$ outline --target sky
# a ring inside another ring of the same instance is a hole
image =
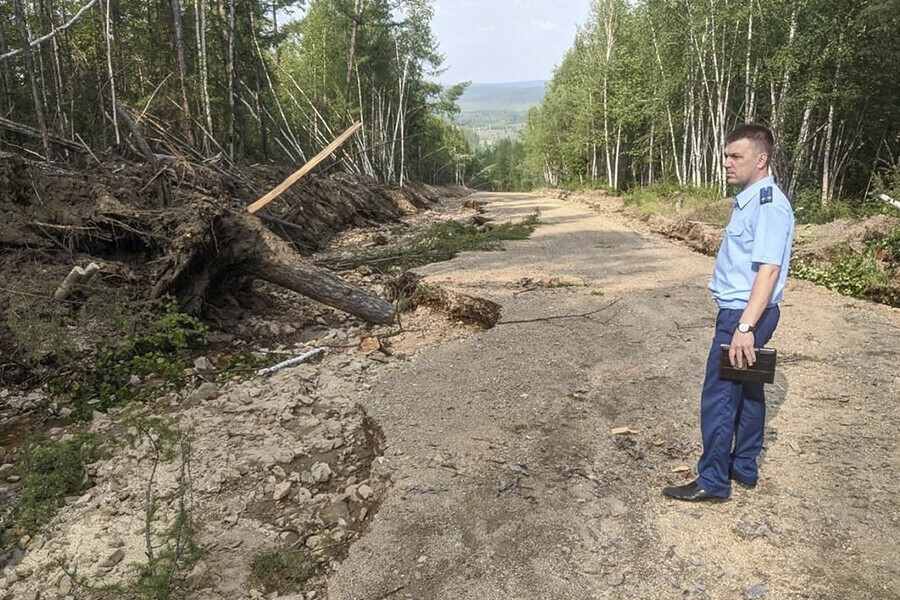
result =
[[[585,23],[589,13],[590,0],[436,0],[432,28],[444,55],[446,72],[438,77],[440,83],[449,84],[465,81],[490,83],[541,80],[550,80],[554,68],[561,60],[574,41],[576,26]]]

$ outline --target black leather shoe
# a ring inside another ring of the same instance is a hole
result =
[[[673,498],[680,500],[692,502],[703,501],[724,501],[726,498],[715,496],[703,489],[696,480],[687,484],[679,486],[667,487],[662,490],[664,494]]]

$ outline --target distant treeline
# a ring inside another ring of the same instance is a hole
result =
[[[224,161],[304,161],[356,120],[364,120],[365,128],[347,147],[343,167],[391,183],[412,179],[442,182],[460,181],[471,153],[465,137],[451,122],[463,85],[445,90],[427,79],[442,63],[430,26],[433,8],[429,0],[0,0],[0,147],[61,159],[73,146],[66,141],[101,150],[115,145],[122,152],[147,155],[138,138],[145,138],[153,152],[200,160],[217,156]],[[302,18],[285,23],[284,13],[302,11]]]
[[[803,194],[823,203],[840,196],[860,198],[876,189],[900,189],[900,0],[751,0],[745,3],[723,0],[593,0],[591,16],[553,76],[543,105],[531,112],[524,133],[526,151],[523,178],[538,178],[550,185],[595,185],[616,189],[665,180],[687,186],[710,185],[725,190],[723,166],[724,137],[731,128],[743,122],[762,122],[774,130],[779,148],[774,165],[781,184],[792,195]]]

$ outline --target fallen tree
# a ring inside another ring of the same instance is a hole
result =
[[[343,175],[310,179],[284,192],[279,200],[253,216],[246,208],[262,189],[269,189],[284,178],[284,169],[260,167],[249,176],[223,177],[220,171],[202,165],[174,163],[161,172],[149,164],[128,164],[115,170],[88,162],[80,171],[26,161],[16,155],[0,154],[0,269],[12,289],[52,295],[75,266],[95,261],[101,270],[95,280],[129,289],[131,298],[159,299],[168,295],[176,298],[184,311],[201,316],[210,299],[240,295],[250,280],[259,279],[293,291],[373,323],[391,323],[395,308],[388,302],[351,285],[335,273],[312,264],[305,258],[340,229],[396,219],[412,206],[425,207],[430,199],[411,190],[390,190],[367,178]],[[41,256],[48,282],[35,285],[34,274],[21,259],[22,252]],[[154,180],[165,177],[171,189],[172,201],[166,202]]]

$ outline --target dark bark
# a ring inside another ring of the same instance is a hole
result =
[[[394,321],[395,311],[392,305],[349,284],[335,275],[299,260],[289,262],[277,262],[265,259],[255,264],[257,277],[274,284],[294,291],[327,305],[357,316],[368,322],[378,324],[390,324]]]

